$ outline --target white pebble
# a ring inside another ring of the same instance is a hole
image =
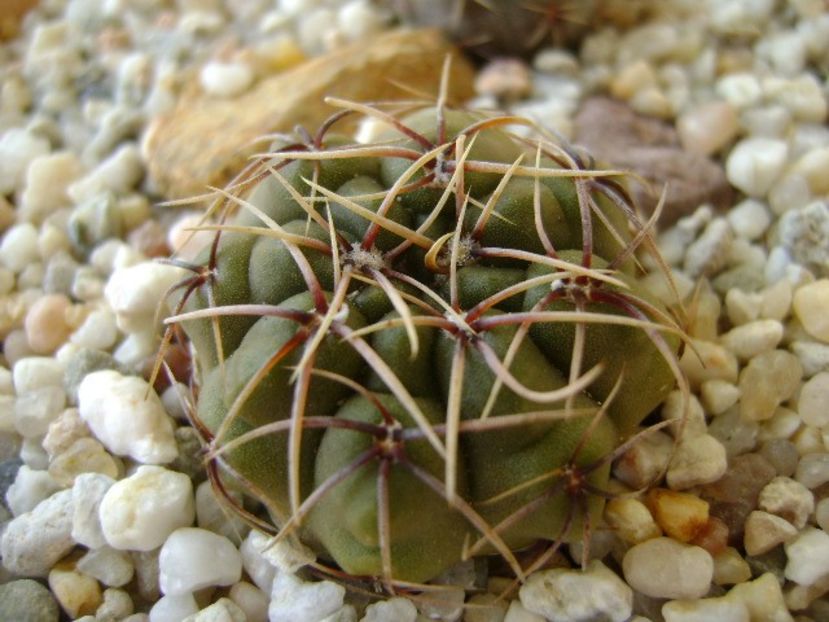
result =
[[[116,314],[117,324],[120,329],[127,333],[145,332],[154,330],[154,319],[159,306],[170,288],[183,278],[184,272],[179,268],[152,262],[145,262],[115,270],[110,277],[104,291],[107,302]]]
[[[18,516],[8,523],[0,539],[0,554],[4,567],[13,573],[21,576],[46,577],[54,564],[68,553],[76,545],[71,536],[72,516],[72,493],[69,489],[54,494],[40,503],[31,511]]]
[[[758,507],[770,513],[783,517],[800,530],[804,527],[815,506],[814,496],[812,492],[800,483],[788,477],[778,476],[773,479],[761,490],[758,500]]]
[[[762,89],[759,81],[753,74],[747,73],[731,73],[720,78],[716,84],[716,92],[735,108],[740,109],[747,108],[758,103],[762,96]]]
[[[829,166],[829,147],[824,146],[811,149],[800,157],[791,168],[790,172],[801,176],[808,182],[811,193],[816,196],[826,195],[829,191],[829,181],[826,180],[825,172]]]
[[[519,594],[522,605],[528,610],[548,619],[576,622],[581,620],[598,619],[608,620],[612,622],[622,622],[628,619],[632,613],[633,599],[633,592],[618,576],[598,560],[592,560],[585,570],[555,569],[533,573],[521,588]]]
[[[784,79],[776,77],[766,80],[763,85],[767,97],[778,102],[786,108],[796,120],[805,123],[823,123],[827,115],[827,102],[818,79],[810,73],[804,73],[792,79]]]
[[[32,223],[24,222],[12,226],[6,231],[0,244],[0,261],[7,268],[16,274],[21,272],[34,262],[39,260],[38,241],[38,231]]]
[[[48,153],[50,148],[48,140],[24,129],[12,128],[4,132],[0,138],[0,195],[11,194],[22,185],[27,168],[33,160]]]
[[[706,550],[696,546],[684,544],[667,537],[659,537],[636,545],[627,551],[622,564],[625,578],[630,586],[646,595],[656,598],[686,599],[699,598],[708,593],[713,575],[713,559]]]
[[[177,595],[194,592],[206,587],[231,585],[241,580],[242,562],[240,554],[231,541],[224,537],[201,528],[182,527],[172,532],[162,546],[159,557],[159,577],[160,587],[163,593]]]
[[[99,517],[103,534],[108,544],[114,548],[148,551],[162,545],[169,535],[178,528],[189,526],[195,517],[192,483],[186,475],[156,466],[142,465],[129,477],[116,483],[106,491],[99,508]]]
[[[249,622],[244,612],[231,600],[227,598],[220,598],[219,600],[202,610],[185,618],[182,622]]]
[[[79,159],[74,153],[67,151],[62,151],[51,154],[39,156],[32,161],[27,169],[25,187],[18,210],[21,218],[34,223],[39,223],[47,216],[58,209],[70,205],[70,201],[67,192],[68,186],[82,175],[83,167]]]
[[[810,341],[795,341],[790,344],[790,349],[798,358],[804,370],[804,376],[808,378],[822,371],[829,371],[829,345]]]
[[[337,25],[340,31],[348,41],[361,41],[382,30],[387,20],[383,12],[379,10],[378,6],[366,0],[350,0],[339,8],[337,15]]]
[[[139,148],[133,143],[125,143],[89,173],[69,186],[67,192],[70,198],[77,204],[94,199],[102,193],[109,192],[117,194],[125,194],[132,190],[145,174]]]
[[[413,603],[408,599],[401,597],[394,597],[385,601],[381,601],[371,604],[366,608],[365,615],[361,618],[360,622],[415,622],[418,614],[417,610]]]
[[[78,388],[78,408],[80,416],[109,451],[117,455],[130,457],[143,464],[165,464],[175,459],[178,454],[172,423],[156,393],[143,379],[136,376],[124,376],[113,370],[101,370],[86,375]]]
[[[231,587],[229,593],[229,598],[234,601],[245,614],[248,622],[268,622],[268,597],[261,589],[246,581],[240,581]]]
[[[723,345],[736,354],[742,362],[764,352],[775,349],[782,339],[784,330],[782,323],[776,320],[764,319],[746,323],[736,327],[720,337]]]
[[[657,431],[647,435],[624,453],[614,466],[613,474],[618,479],[634,489],[638,489],[654,484],[657,478],[663,474],[673,451],[674,443],[673,439],[662,431]]]
[[[685,150],[705,155],[711,155],[728,145],[738,132],[738,118],[733,106],[727,102],[721,101],[714,101],[697,106],[682,113],[676,123],[677,129],[682,146]]]
[[[829,454],[825,453],[825,447],[822,437],[817,429],[808,426],[804,429],[816,431],[813,445],[802,451],[798,444],[799,438],[795,437],[794,441],[801,455],[801,459],[796,469],[795,478],[798,482],[810,489],[814,489],[829,481]],[[799,434],[803,433],[802,429]]]
[[[684,270],[690,277],[707,276],[715,274],[726,265],[733,240],[733,232],[727,221],[722,218],[717,218],[709,223],[702,235],[687,248],[684,261]]]
[[[165,595],[154,604],[149,613],[149,622],[180,622],[190,615],[198,613],[199,608],[192,594],[176,595]]]
[[[829,573],[829,535],[822,530],[807,526],[795,539],[784,546],[788,560],[785,569],[786,578],[805,587],[811,585]]]
[[[16,398],[14,413],[14,423],[16,431],[25,438],[43,437],[47,432],[50,425],[62,412],[66,403],[66,394],[62,387],[48,386],[39,389],[28,391]]]
[[[86,473],[76,476],[72,489],[72,538],[78,543],[91,549],[99,548],[107,544],[102,531],[99,515],[99,507],[107,490],[114,484],[115,480],[105,475],[97,473]]]
[[[109,309],[98,309],[89,314],[84,321],[70,336],[70,341],[76,345],[90,349],[108,351],[115,345],[118,337],[118,331],[115,316]]]
[[[771,223],[771,216],[767,207],[761,202],[754,199],[745,199],[731,209],[727,215],[728,222],[737,236],[749,240],[755,240],[761,237],[766,231]]]
[[[692,487],[718,481],[725,473],[728,467],[726,449],[719,440],[708,434],[683,438],[672,457],[666,476],[667,485],[673,490],[685,490]]]
[[[14,481],[6,492],[5,501],[14,516],[19,516],[34,509],[40,502],[49,497],[61,488],[60,484],[45,470],[35,470],[24,464],[19,467]]]
[[[33,357],[21,358],[16,362],[12,370],[14,388],[17,395],[22,395],[39,388],[48,386],[63,387],[64,375],[64,369],[60,362],[53,358],[47,357]]]
[[[705,415],[699,401],[695,395],[684,396],[681,390],[674,390],[667,397],[661,408],[660,415],[663,420],[672,422],[668,428],[671,434],[675,438],[689,439],[706,433],[706,426]]]
[[[212,61],[205,64],[200,73],[200,84],[207,94],[218,97],[229,98],[234,97],[246,91],[254,81],[254,70],[245,62],[230,62]]]
[[[752,511],[746,519],[744,527],[744,545],[746,553],[750,556],[756,556],[761,555],[771,550],[780,544],[788,542],[797,536],[798,531],[790,522],[779,516],[763,511]]]
[[[751,622],[748,610],[742,602],[732,600],[724,597],[706,598],[696,600],[675,600],[665,603],[661,610],[665,622],[694,622],[706,620],[721,622]]]
[[[88,551],[76,564],[77,570],[94,578],[106,586],[113,587],[121,587],[130,582],[134,573],[134,568],[130,557],[127,553],[105,546]]]
[[[726,162],[726,172],[729,182],[750,197],[762,197],[766,195],[782,172],[787,160],[788,152],[788,146],[784,141],[766,138],[747,138],[739,142],[730,153]]]
[[[751,581],[747,581],[737,585],[728,592],[727,599],[742,602],[748,611],[751,620],[777,622],[792,622],[792,618],[785,603],[779,579],[772,573],[768,572]]]
[[[821,428],[829,425],[829,378],[829,372],[820,372],[808,380],[801,388],[797,402],[797,411],[803,421],[809,425]]]
[[[732,407],[736,403],[740,396],[740,389],[732,383],[717,379],[713,379],[702,383],[700,386],[700,399],[706,413],[713,415],[720,415]]]
[[[258,587],[266,594],[270,594],[276,572],[276,568],[263,554],[272,539],[259,531],[252,529],[240,546],[240,552],[244,569]]]
[[[269,622],[295,622],[300,619],[306,622],[319,622],[342,607],[346,589],[341,585],[327,580],[316,582],[303,582],[294,575],[279,573],[274,580],[269,607]]]
[[[503,622],[545,622],[544,618],[525,609],[523,605],[517,600],[511,602],[508,609],[505,617],[503,617]]]

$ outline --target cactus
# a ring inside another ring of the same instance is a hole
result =
[[[192,272],[172,293],[175,307],[166,340],[182,328],[193,345],[197,406],[191,416],[206,445],[211,476],[218,487],[229,476],[266,507],[268,519],[238,509],[259,527],[307,543],[335,572],[376,579],[388,587],[423,583],[464,558],[497,554],[507,561],[519,579],[544,563],[562,542],[581,539],[600,515],[612,460],[639,437],[640,424],[681,378],[675,358],[683,334],[674,318],[641,283],[637,251],[652,249],[651,225],[639,221],[617,171],[603,170],[524,119],[449,108],[441,97],[436,105],[367,105],[328,100],[342,108],[313,135],[282,138],[214,196],[201,229],[216,231],[213,243],[192,263],[176,261]],[[373,143],[361,144],[334,132],[341,118],[362,114],[384,129]],[[526,563],[515,552],[548,541],[547,551]]]

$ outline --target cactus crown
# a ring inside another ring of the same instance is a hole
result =
[[[563,542],[587,533],[600,512],[611,461],[639,438],[638,425],[682,378],[675,359],[682,332],[673,317],[638,281],[637,249],[654,250],[650,223],[642,224],[615,170],[603,170],[526,119],[450,109],[441,96],[436,105],[423,102],[370,106],[330,99],[340,109],[313,135],[302,132],[258,156],[224,189],[215,191],[201,229],[216,232],[212,243],[194,263],[178,262],[193,273],[172,292],[175,309],[164,340],[189,338],[196,352],[194,382],[198,400],[191,416],[207,447],[208,472],[221,492],[228,475],[268,508],[268,520],[233,505],[258,527],[285,537],[299,537],[319,553],[330,572],[377,579],[391,591],[418,586],[464,558],[495,553],[507,561],[518,579],[544,564]],[[333,132],[337,122],[359,114],[386,128],[377,141],[361,144]],[[528,560],[516,553],[540,542],[550,545]]]

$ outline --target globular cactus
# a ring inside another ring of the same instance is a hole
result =
[[[675,385],[681,330],[667,310],[640,284],[637,250],[653,246],[649,228],[639,221],[616,171],[601,171],[524,119],[447,108],[440,99],[436,106],[367,106],[332,100],[343,108],[313,136],[303,133],[256,158],[227,188],[217,193],[201,229],[216,231],[213,243],[188,267],[193,274],[175,289],[176,312],[167,322],[182,329],[194,346],[197,405],[192,419],[204,437],[214,480],[231,477],[266,506],[275,534],[300,538],[337,572],[378,579],[387,586],[425,582],[467,556],[499,554],[520,577],[543,563],[560,543],[579,539],[601,510],[612,460],[636,437],[638,426]],[[376,142],[363,145],[333,131],[342,117],[365,114],[385,129]],[[542,541],[552,548],[527,564],[514,553]],[[247,515],[265,529],[263,518]]]

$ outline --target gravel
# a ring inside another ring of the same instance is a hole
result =
[[[161,198],[147,175],[142,140],[156,118],[172,109],[186,85],[198,83],[207,97],[233,101],[267,75],[390,27],[390,11],[368,0],[286,0],[238,3],[227,0],[42,0],[14,39],[0,43],[0,303],[0,438],[3,499],[11,512],[0,538],[0,619],[52,622],[60,612],[77,619],[153,622],[368,620],[459,619],[457,603],[431,609],[403,596],[373,602],[303,571],[315,554],[285,539],[276,543],[226,510],[205,480],[197,432],[186,423],[186,385],[148,384],[145,372],[157,349],[157,304],[185,272],[150,260],[187,241],[200,215],[189,210],[153,207]],[[650,606],[668,622],[695,620],[824,620],[829,579],[829,313],[829,131],[826,127],[829,12],[821,0],[711,0],[695,3],[673,0],[646,18],[631,18],[630,2],[616,9],[631,20],[624,32],[609,22],[592,31],[577,52],[544,47],[531,62],[499,60],[484,64],[477,78],[478,104],[507,106],[573,137],[580,108],[591,96],[613,94],[630,111],[664,123],[651,160],[690,154],[709,160],[736,196],[723,211],[697,201],[686,212],[668,215],[657,239],[685,301],[690,338],[680,363],[693,392],[690,413],[683,413],[678,392],[662,407],[662,420],[686,415],[682,438],[676,422],[638,442],[612,465],[614,491],[626,493],[608,502],[584,573],[563,555],[527,579],[516,600],[498,601],[504,577],[476,577],[463,618],[472,622],[614,619],[644,621]],[[179,257],[192,258],[205,234],[196,233]]]

